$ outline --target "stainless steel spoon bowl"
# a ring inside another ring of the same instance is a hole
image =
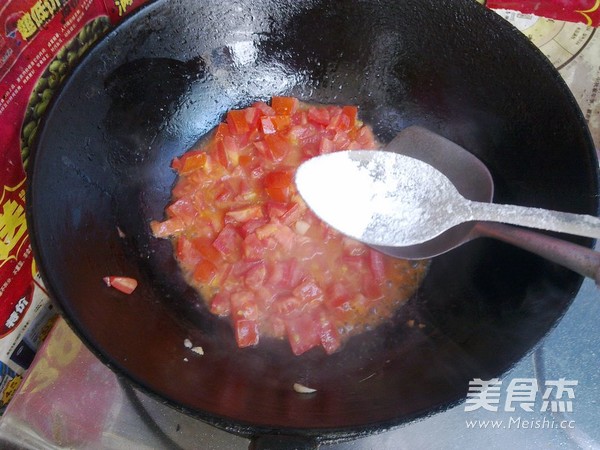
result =
[[[466,242],[479,237],[490,237],[504,241],[532,252],[571,269],[580,274],[600,281],[600,254],[587,248],[526,229],[484,221],[471,221],[456,225],[433,238],[417,244],[405,246],[375,245],[380,251],[393,256],[410,259],[421,259],[433,257],[446,252]],[[404,130],[386,146],[386,151],[406,155],[424,162],[443,173],[460,194],[467,199],[478,202],[490,202],[493,196],[493,179],[487,167],[476,157],[455,143],[421,127],[412,126]],[[299,188],[301,195],[304,189],[299,184]],[[443,203],[437,207],[444,207]],[[590,219],[595,222],[595,218]]]

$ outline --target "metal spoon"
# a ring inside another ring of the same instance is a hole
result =
[[[447,216],[450,208],[455,209],[456,191],[452,203],[446,202],[438,193],[435,187],[431,193],[438,205],[426,222],[438,225],[437,231],[410,241],[391,241],[391,236],[398,238],[398,234],[373,230],[356,234],[358,222],[349,216],[337,215],[344,206],[344,200],[349,193],[342,188],[338,190],[339,199],[328,195],[333,204],[332,208],[325,206],[325,211],[316,211],[324,220],[341,231],[375,246],[382,251],[393,256],[412,259],[420,259],[432,257],[450,250],[472,239],[483,236],[493,237],[523,248],[571,269],[583,275],[600,281],[600,254],[584,247],[529,230],[487,222],[479,222],[474,219],[497,220],[488,216],[474,216],[471,208],[467,206],[468,222],[458,224],[456,219],[439,221],[438,215]],[[451,181],[449,189],[455,191],[454,185],[464,197],[481,202],[489,202],[493,194],[493,180],[485,165],[474,156],[458,145],[434,133],[419,127],[409,127],[402,132],[387,146],[386,150],[409,155],[431,164],[442,171]],[[325,177],[319,179],[319,175],[312,174],[311,164],[305,163],[299,169],[296,180],[300,192],[312,208],[317,200],[322,206],[327,204],[325,193],[331,191],[333,185],[341,187],[332,177],[340,176],[339,166]],[[555,216],[554,212],[532,208],[528,208],[505,206],[502,210],[510,212],[509,222],[522,224],[520,214],[524,209],[529,218],[525,225],[565,231],[563,227],[557,229],[554,223],[548,223],[548,216]],[[589,216],[558,213],[570,233],[600,237],[600,220]],[[372,212],[375,204],[389,208],[393,199],[399,200],[397,192],[390,192],[390,188],[379,187],[380,194],[384,193],[384,202],[371,198],[367,207]],[[379,169],[378,178],[397,171],[406,172],[406,168],[401,170],[391,164],[384,163]],[[374,221],[387,222],[387,227],[400,224],[396,219],[379,215]],[[366,167],[376,152],[365,152],[363,163]],[[345,205],[360,215],[356,204],[358,199],[354,199]],[[359,177],[349,179],[352,190],[357,191]],[[306,182],[313,192],[318,192],[318,199],[310,199]],[[592,229],[582,230],[580,222],[592,222]],[[459,207],[465,214],[465,199],[458,198]],[[403,160],[402,156],[387,154],[386,158]],[[336,157],[332,155],[322,158],[341,158],[348,162],[348,157],[341,157],[343,153]],[[545,219],[543,224],[534,221],[536,215]],[[421,181],[417,187],[422,187],[430,181]],[[354,230],[348,230],[348,224],[354,224]],[[423,228],[421,223],[417,220],[416,228]],[[392,207],[387,213],[398,210]],[[448,179],[443,184],[448,187]],[[364,213],[362,219],[364,225]]]

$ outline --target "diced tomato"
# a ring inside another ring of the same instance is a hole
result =
[[[195,269],[193,275],[194,279],[201,283],[207,284],[211,283],[217,274],[217,269],[215,265],[211,262],[203,259],[198,263],[196,264]]]
[[[319,151],[318,149],[319,154],[325,154],[330,153],[335,150],[335,145],[333,141],[325,137],[321,139],[319,146]]]
[[[307,302],[315,299],[322,298],[323,292],[321,288],[317,284],[314,280],[307,279],[299,285],[293,290],[293,294],[304,302]]]
[[[202,258],[215,263],[220,259],[220,254],[217,250],[212,244],[211,239],[206,237],[199,237],[192,240],[192,244],[195,249]]]
[[[250,131],[250,127],[248,122],[246,118],[246,112],[243,110],[230,110],[227,114],[227,122],[229,129],[232,134],[241,134],[246,133]]]
[[[202,293],[214,314],[229,318],[234,326],[238,347],[257,345],[260,334],[288,339],[293,352],[298,355],[320,345],[327,353],[335,352],[347,336],[390,316],[397,299],[398,285],[407,275],[395,276],[397,263],[356,241],[346,238],[322,222],[310,210],[296,191],[292,176],[300,163],[321,153],[357,148],[376,148],[377,144],[370,128],[362,126],[354,106],[310,106],[290,97],[273,97],[271,106],[257,101],[250,107],[229,112],[224,123],[218,125],[212,137],[172,162],[172,167],[179,175],[164,222],[152,221],[149,226],[156,237],[173,237],[177,259],[188,281]],[[340,326],[351,331],[340,336]],[[370,318],[373,310],[381,317]]]
[[[291,116],[287,115],[277,115],[273,116],[265,116],[260,119],[261,127],[263,134],[273,134],[285,130],[290,127],[291,123]]]
[[[355,126],[357,121],[358,113],[358,108],[355,106],[347,105],[342,107],[342,114],[347,117],[350,121],[348,128],[351,128]]]
[[[261,101],[257,102],[255,102],[252,106],[256,108],[260,112],[260,116],[268,116],[275,115],[275,111],[272,107],[265,103]]]
[[[324,108],[310,107],[308,109],[308,120],[315,124],[327,126],[330,120],[330,114],[328,110]]]
[[[358,132],[355,140],[360,144],[362,148],[367,149],[371,149],[376,147],[375,138],[370,128],[362,126]]]
[[[106,285],[126,294],[131,294],[137,287],[138,283],[136,279],[130,277],[118,276],[107,276],[102,278]]]
[[[265,225],[269,222],[268,218],[264,216],[260,218],[251,219],[246,222],[242,225],[239,230],[243,238],[245,238],[256,231],[259,228]]]
[[[276,201],[269,201],[266,205],[267,213],[270,219],[280,219],[290,207],[289,203],[285,203]]]
[[[259,316],[257,306],[252,292],[245,290],[247,291],[238,291],[231,294],[230,301],[233,315],[235,319],[240,319],[257,320]]]
[[[292,172],[284,170],[277,170],[271,172],[267,174],[263,180],[265,187],[270,187],[285,188],[289,187],[292,182],[293,178]]]
[[[223,168],[228,169],[231,163],[229,159],[229,155],[226,148],[227,144],[225,143],[225,139],[229,140],[228,141],[228,145],[232,143],[231,137],[227,137],[222,140],[217,142],[215,154],[216,159]]]
[[[261,129],[264,134],[273,134],[277,131],[274,123],[272,122],[270,117],[263,117],[260,119]]]
[[[290,290],[301,280],[301,272],[297,268],[297,259],[287,259],[271,266],[267,281],[270,286],[278,290]]]
[[[267,151],[267,156],[273,161],[278,162],[282,161],[289,152],[293,150],[293,146],[286,137],[283,137],[279,134],[268,134],[264,136],[264,141],[266,145]]]
[[[185,154],[180,158],[175,158],[172,164],[172,168],[183,174],[191,172],[205,167],[208,157],[206,151],[202,150],[197,151],[189,152]]]
[[[174,217],[161,222],[157,221],[150,221],[150,227],[153,235],[158,238],[164,238],[172,236],[179,233],[185,229],[185,225],[183,220],[177,217]]]
[[[263,285],[266,279],[267,271],[265,263],[261,260],[258,264],[248,270],[244,278],[245,285],[253,290],[257,289]]]
[[[351,141],[347,146],[345,149],[348,150],[357,150],[366,149],[357,141]]]
[[[235,321],[236,339],[238,347],[242,348],[257,345],[259,342],[259,330],[257,321],[253,320],[243,319],[239,319]]]
[[[185,197],[177,200],[169,205],[166,210],[168,216],[173,217],[177,217],[184,221],[186,225],[191,224],[198,212],[196,210],[192,202],[189,198]]]
[[[214,134],[216,143],[217,142],[222,139],[226,136],[230,136],[230,129],[226,122],[225,124],[224,122],[219,124],[216,128],[215,135]]]
[[[385,282],[386,278],[385,263],[385,259],[383,254],[373,249],[369,249],[369,257],[370,267],[371,273],[374,279],[379,283]]]
[[[243,240],[242,238],[235,228],[230,224],[226,224],[213,242],[213,246],[220,252],[222,256],[229,260],[236,260],[241,254],[241,247]]]
[[[333,140],[336,150],[343,150],[347,149],[351,142],[351,140],[348,135],[349,134],[344,131],[340,131],[338,130],[335,134]]]
[[[253,219],[259,219],[263,217],[262,206],[256,205],[229,211],[225,213],[225,223],[232,223],[232,221],[236,223],[241,223],[246,222]]]
[[[276,96],[272,98],[271,105],[277,115],[291,115],[295,113],[299,106],[299,102],[297,98],[291,97]]]
[[[252,106],[244,109],[245,119],[251,131],[257,130],[262,113],[260,109],[256,107]]]
[[[366,273],[361,276],[361,284],[360,288],[362,293],[367,297],[372,299],[376,299],[380,298],[383,294],[383,288],[382,284],[373,278],[371,274]]]
[[[341,337],[338,331],[333,322],[323,317],[320,321],[320,325],[319,332],[320,342],[322,346],[325,350],[327,354],[331,354],[335,352],[340,348],[341,344]]]
[[[217,292],[219,293],[215,294],[210,303],[210,309],[213,314],[220,316],[227,316],[230,314],[231,306],[230,302],[229,297],[222,292]]]
[[[252,233],[247,235],[244,239],[243,245],[243,249],[244,257],[251,259],[263,259],[266,255],[266,247],[264,243],[258,238],[256,234]]]
[[[357,120],[358,109],[354,106],[345,106],[340,110],[338,109],[335,113],[331,115],[331,120],[328,126],[328,128],[340,130],[351,130],[356,126]]]
[[[265,188],[266,191],[270,198],[271,198],[279,202],[283,202],[287,200],[289,195],[289,188],[288,188],[267,187],[269,188]]]
[[[176,250],[177,258],[181,263],[185,267],[189,270],[192,268],[202,260],[202,256],[194,246],[192,242],[185,236],[181,236],[177,241],[176,246]]]
[[[238,162],[240,166],[248,169],[253,163],[253,157],[250,155],[243,155],[243,154],[239,156],[238,161]]]
[[[336,308],[348,301],[352,293],[352,290],[349,285],[338,281],[329,286],[326,293],[326,301],[328,305],[332,308]]]
[[[298,236],[291,228],[283,224],[278,224],[275,232],[273,235],[274,238],[282,248],[285,251],[291,251],[293,248]]]
[[[291,346],[292,351],[296,356],[304,353],[312,348],[321,344],[320,331],[319,333],[320,323],[310,316],[302,314],[286,320],[287,335]]]
[[[292,184],[293,177],[292,173],[288,171],[274,171],[269,173],[264,177],[263,182],[264,187],[269,197],[276,201],[281,202],[287,201],[289,196],[291,182]]]
[[[241,259],[232,263],[232,269],[231,273],[234,277],[239,278],[243,277],[249,270],[256,266],[262,262],[259,260]]]
[[[229,204],[237,194],[236,193],[233,185],[229,183],[222,183],[213,191],[215,201],[215,205],[219,208],[225,208],[229,206]]]
[[[288,316],[298,314],[302,311],[302,303],[300,299],[292,295],[286,295],[278,298],[274,301],[271,307],[279,316]]]

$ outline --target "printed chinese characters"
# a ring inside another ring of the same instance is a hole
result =
[[[515,412],[518,406],[522,411],[533,412],[538,394],[542,392],[540,412],[573,412],[574,387],[578,385],[578,381],[561,378],[557,380],[549,380],[545,382],[543,391],[538,385],[538,380],[534,378],[516,378],[510,381],[506,390],[506,397],[503,404],[503,410],[507,412]],[[501,403],[500,396],[502,381],[497,378],[488,380],[476,379],[469,382],[469,388],[464,411],[469,412],[482,408],[489,411],[498,411]]]

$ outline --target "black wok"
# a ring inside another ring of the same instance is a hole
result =
[[[465,397],[470,379],[498,377],[526,354],[555,325],[579,290],[581,276],[505,244],[480,239],[433,260],[423,286],[390,323],[351,340],[342,352],[329,356],[316,349],[296,358],[284,342],[262,342],[258,348],[237,350],[229,324],[207,313],[202,300],[183,282],[168,242],[151,237],[148,221],[162,218],[175,177],[168,164],[221,121],[225,112],[277,94],[295,95],[306,101],[359,105],[362,117],[384,143],[405,127],[416,123],[443,135],[471,151],[489,167],[496,183],[496,201],[588,214],[598,213],[597,159],[586,125],[567,87],[549,63],[519,32],[472,0],[306,1],[287,0],[219,1],[175,0],[152,3],[121,25],[89,53],[58,96],[44,122],[30,166],[27,215],[34,249],[46,285],[72,327],[105,363],[134,384],[171,405],[212,424],[243,435],[278,434],[329,440],[350,438],[398,425],[452,406]],[[139,288],[129,297],[103,285],[102,276],[125,275],[139,279]],[[195,357],[183,344],[186,337],[204,348],[204,357]],[[296,381],[317,389],[316,394],[300,395],[291,388]],[[590,246],[591,240],[572,238],[575,243]]]

